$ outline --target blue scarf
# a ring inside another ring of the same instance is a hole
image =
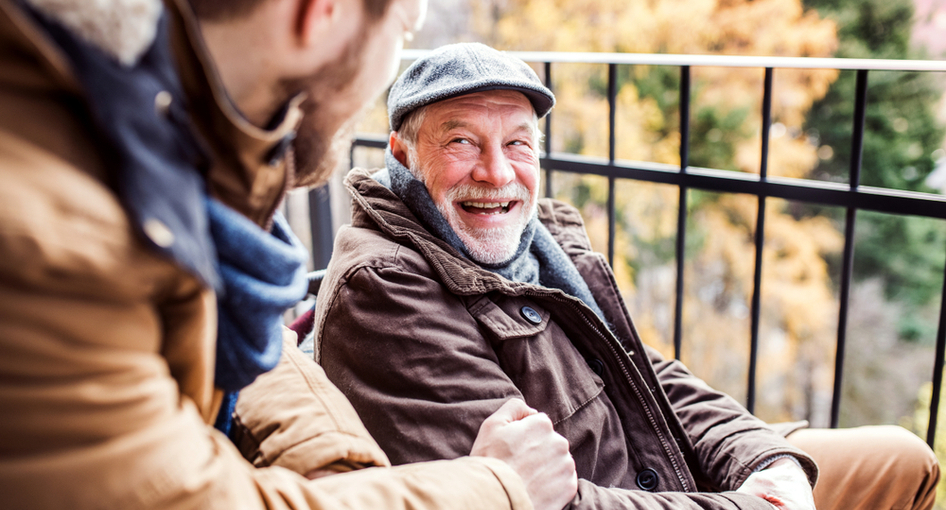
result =
[[[511,281],[527,283],[558,289],[579,299],[607,324],[605,317],[584,280],[573,263],[545,226],[538,220],[537,216],[533,216],[521,235],[518,249],[511,259],[499,264],[476,264]],[[375,180],[392,190],[431,233],[443,240],[469,260],[473,260],[467,248],[437,208],[425,185],[414,176],[412,172],[399,162],[388,148],[385,153],[385,161],[387,168],[373,175]]]
[[[306,272],[307,251],[293,234],[288,224],[280,213],[275,214],[272,233],[265,231],[242,215],[215,200],[207,200],[211,234],[218,253],[220,275],[223,282],[222,292],[218,293],[218,338],[216,356],[215,385],[227,392],[219,413],[215,426],[225,433],[229,432],[233,410],[239,390],[253,382],[256,377],[274,368],[280,359],[282,346],[283,313],[304,298],[308,287]]]
[[[220,274],[224,283],[223,291],[218,296],[218,342],[215,384],[222,389],[230,391],[242,388],[249,384],[259,375],[274,368],[281,356],[283,313],[304,298],[307,290],[306,267],[308,252],[292,233],[288,224],[281,214],[276,213],[272,233],[266,232],[242,215],[214,200],[208,200],[208,208],[211,234],[218,253]]]

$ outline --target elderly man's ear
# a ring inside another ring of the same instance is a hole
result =
[[[389,146],[391,149],[392,154],[401,164],[410,169],[408,162],[407,152],[407,148],[406,146],[397,135],[397,132],[391,132],[389,138]]]

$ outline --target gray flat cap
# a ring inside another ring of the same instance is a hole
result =
[[[527,95],[539,118],[546,115],[555,103],[554,95],[539,79],[535,72],[522,60],[479,43],[460,43],[440,47],[412,64],[396,81],[389,92],[387,104],[391,130],[396,131],[407,114],[422,106],[450,98],[471,93],[492,90],[515,90]]]

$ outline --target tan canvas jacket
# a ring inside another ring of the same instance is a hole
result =
[[[570,507],[575,510],[628,509],[770,509],[769,502],[747,494],[734,492],[754,470],[777,455],[792,455],[803,464],[813,484],[817,471],[813,460],[725,394],[715,391],[675,360],[668,360],[643,343],[636,332],[605,258],[592,250],[579,212],[558,201],[539,200],[538,217],[578,270],[604,314],[606,323],[581,301],[557,289],[510,281],[475,264],[425,229],[402,201],[364,170],[353,170],[345,181],[353,197],[352,224],[340,230],[316,307],[315,354],[331,380],[344,392],[394,464],[457,457],[469,450],[480,422],[510,397],[518,397],[550,417],[557,431],[569,441],[579,479],[578,495]]]
[[[294,350],[291,333],[280,366],[243,391],[238,407],[242,451],[254,462],[250,464],[229,440],[210,427],[220,402],[212,385],[216,327],[215,295],[189,274],[146,248],[110,187],[105,163],[110,155],[98,148],[83,106],[83,94],[65,57],[12,0],[0,0],[0,507],[21,509],[270,508],[434,509],[439,508],[531,508],[520,479],[503,462],[468,458],[456,461],[391,468],[347,401],[325,378],[321,370]],[[182,77],[195,111],[195,119],[217,156],[209,176],[211,193],[260,224],[265,225],[290,183],[285,161],[271,167],[264,156],[296,126],[300,113],[293,106],[280,126],[268,132],[249,126],[228,104],[196,35],[196,24],[173,3],[167,6],[171,13]],[[309,481],[298,473],[335,473],[367,466],[377,466]]]

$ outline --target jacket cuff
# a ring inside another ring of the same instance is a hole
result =
[[[531,510],[533,506],[526,490],[524,482],[518,474],[507,464],[501,460],[484,457],[469,457],[469,459],[478,461],[483,463],[492,473],[505,490],[509,503],[510,510]]]
[[[812,488],[814,487],[818,479],[819,474],[819,470],[817,465],[813,459],[802,451],[792,447],[787,448],[781,448],[775,451],[769,451],[761,455],[750,465],[751,469],[739,482],[736,487],[740,486],[750,474],[753,474],[766,468],[776,461],[783,458],[789,458],[799,465],[805,473]]]

